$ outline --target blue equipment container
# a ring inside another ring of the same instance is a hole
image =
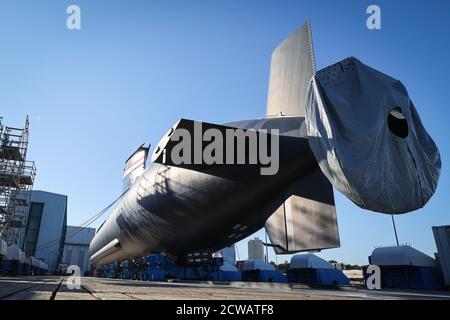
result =
[[[331,263],[313,254],[297,254],[292,257],[287,274],[288,282],[291,283],[296,283],[312,285],[349,285],[350,283],[349,279],[344,274],[341,270],[336,269]]]
[[[153,269],[147,271],[147,280],[150,281],[165,281],[169,278],[166,273],[165,270],[159,269]]]
[[[242,281],[242,273],[238,271],[215,271],[210,274],[210,280],[215,281],[221,282],[221,281],[225,282],[238,281]]]
[[[13,259],[11,260],[3,260],[2,265],[2,269],[1,271],[2,275],[9,276],[16,276],[23,275],[24,269],[24,264],[19,262],[18,260]]]
[[[287,283],[287,276],[282,273],[278,271],[274,270],[245,270],[243,271],[242,272],[242,281],[255,282],[270,282],[283,283]]]
[[[437,268],[435,260],[427,255],[409,246],[396,246],[394,247],[388,247],[376,248],[369,258],[369,263],[375,265],[379,266],[381,273],[381,288],[387,288],[416,289],[432,290],[444,288],[444,281],[441,271]],[[366,274],[367,266],[364,269],[364,276],[366,281],[371,274]]]
[[[132,279],[132,271],[130,268],[129,262],[127,261],[122,261],[120,265],[121,269],[120,278],[123,279]]]
[[[435,290],[444,289],[444,283],[442,274],[439,269],[435,267],[417,266],[380,266],[381,276],[381,288],[415,289],[424,290]],[[367,267],[363,267],[364,275],[366,281],[371,274],[366,273]]]
[[[345,276],[341,270],[333,269],[290,269],[287,273],[288,283],[298,283],[312,285],[349,285],[350,283],[349,279]]]
[[[242,277],[242,281],[255,282],[269,282],[286,283],[288,278],[284,274],[279,271],[275,270],[274,266],[261,260],[250,259],[243,262],[243,266]]]

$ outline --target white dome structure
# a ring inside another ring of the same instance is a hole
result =
[[[435,267],[436,263],[434,259],[427,255],[409,246],[395,246],[393,247],[386,247],[376,248],[372,253],[370,259],[370,263],[374,265],[383,266],[383,265],[390,266],[410,266],[431,267]]]
[[[40,266],[40,261],[36,258],[32,256],[31,259],[31,264],[34,268],[35,267],[39,268]]]
[[[14,246],[9,246],[7,249],[7,255],[6,255],[8,260],[17,260],[21,263],[25,263],[26,256],[24,252],[21,251],[18,247]]]
[[[25,263],[26,261],[26,253],[22,251],[20,251],[19,260],[21,263]]]
[[[291,259],[290,266],[289,264],[289,269],[334,269],[333,265],[328,262],[325,260],[313,254],[300,254],[294,255]]]
[[[243,271],[256,270],[271,271],[275,271],[275,267],[272,265],[261,260],[251,259],[244,261],[243,266]]]

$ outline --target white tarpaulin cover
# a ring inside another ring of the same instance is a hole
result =
[[[412,102],[409,97],[406,89],[401,82],[365,65],[355,58],[351,57],[317,72],[311,81],[306,106],[306,120],[309,143],[322,171],[336,189],[340,191],[360,207],[374,211],[392,214],[406,213],[424,206],[436,190],[441,166],[441,159],[436,145],[426,131]]]
[[[25,263],[26,257],[25,253],[20,250],[17,246],[9,246],[7,249],[7,260],[17,260],[21,263]]]
[[[307,254],[300,254],[294,255],[291,259],[290,266],[289,264],[289,269],[334,269],[333,265],[327,261],[315,255],[310,253],[305,253]]]
[[[370,258],[370,263],[376,265],[381,266],[386,265],[391,266],[395,265],[412,266],[424,266],[435,267],[436,263],[434,259],[423,253],[409,246],[397,246],[395,247],[383,247],[374,249]]]

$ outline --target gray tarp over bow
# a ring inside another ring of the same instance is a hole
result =
[[[437,147],[424,128],[406,89],[401,82],[365,65],[355,58],[351,57],[317,72],[310,84],[306,106],[306,119],[309,143],[322,171],[334,187],[362,208],[384,213],[395,214],[410,212],[424,206],[436,190],[441,166],[441,160]]]

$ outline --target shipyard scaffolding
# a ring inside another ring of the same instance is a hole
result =
[[[28,212],[30,205],[31,192],[36,174],[36,170],[34,162],[26,160],[28,144],[29,126],[28,116],[26,119],[25,125],[23,129],[5,126],[2,118],[0,116],[0,220],[0,238],[3,238],[10,245],[15,245],[22,247],[24,236]]]

